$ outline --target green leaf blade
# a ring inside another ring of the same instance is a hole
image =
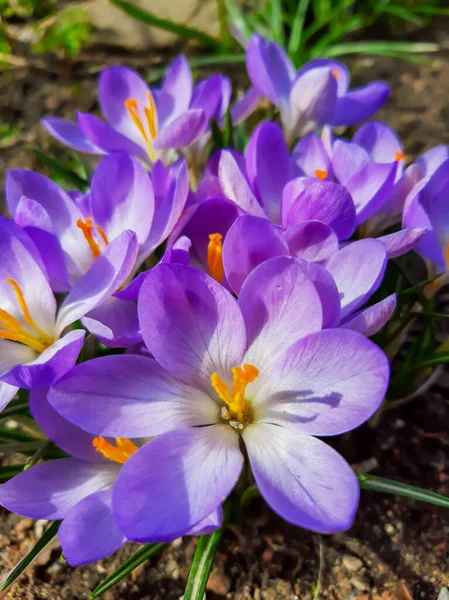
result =
[[[189,575],[184,595],[184,600],[203,600],[204,595],[208,579],[210,574],[217,549],[222,536],[222,531],[221,529],[200,537],[194,556]]]
[[[397,495],[402,496],[444,508],[449,508],[449,498],[428,490],[385,478],[368,475],[358,475],[359,482],[362,489]]]

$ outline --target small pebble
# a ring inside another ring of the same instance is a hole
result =
[[[449,592],[448,588],[442,588],[438,596],[438,600],[449,600]]]
[[[344,555],[342,559],[342,563],[345,568],[349,571],[352,572],[358,571],[363,566],[363,562],[358,558],[354,556],[350,555]]]

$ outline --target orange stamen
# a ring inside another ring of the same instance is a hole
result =
[[[395,161],[399,162],[404,158],[405,154],[401,151],[396,151],[395,154]]]
[[[334,76],[334,78],[338,80],[341,76],[341,74],[339,70],[338,69],[334,69],[331,71],[333,76]]]
[[[325,180],[328,176],[328,172],[327,170],[315,169],[314,173],[316,177],[322,180]]]
[[[446,246],[444,257],[445,257],[446,267],[449,271],[449,240]]]
[[[222,258],[222,241],[223,237],[220,233],[209,234],[208,255],[208,265],[210,274],[215,280],[221,284],[223,279],[224,273],[223,263]]]
[[[225,403],[229,411],[230,417],[242,423],[250,411],[250,406],[245,398],[246,387],[257,378],[259,374],[259,370],[251,364],[244,364],[243,367],[234,367],[232,370],[233,376],[232,393],[216,372],[211,375],[211,382],[212,386],[221,400]]]
[[[76,225],[82,232],[88,244],[91,251],[93,257],[96,258],[101,255],[101,249],[98,243],[94,238],[93,231],[96,230],[101,237],[106,246],[109,243],[106,234],[102,228],[98,226],[94,226],[91,218],[87,217],[84,222],[82,219],[78,219]]]
[[[118,463],[123,464],[139,449],[131,440],[124,438],[116,438],[116,447],[107,441],[102,436],[94,437],[93,444],[95,450],[99,452],[108,459]]]
[[[156,109],[153,97],[148,91],[147,96],[148,106],[143,107],[151,139],[148,135],[141,117],[139,113],[139,106],[137,100],[134,98],[127,98],[124,103],[126,109],[134,124],[143,138],[147,149],[148,154],[152,162],[156,162],[156,157],[153,146],[153,142],[156,136],[157,131],[156,122]]]

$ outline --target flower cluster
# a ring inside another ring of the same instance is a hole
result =
[[[352,126],[372,116],[387,99],[389,87],[380,81],[350,91],[347,68],[335,60],[314,60],[297,72],[281,48],[254,35],[247,49],[247,69],[253,87],[231,106],[231,81],[217,74],[193,85],[189,64],[182,55],[171,64],[160,88],[149,88],[138,74],[122,66],[105,69],[99,80],[99,103],[105,119],[78,113],[77,124],[50,116],[42,121],[49,132],[66,145],[81,152],[101,155],[86,192],[65,190],[41,174],[23,169],[8,172],[5,198],[12,218],[0,217],[0,402],[2,410],[21,388],[29,391],[29,409],[40,428],[68,456],[34,465],[0,487],[0,504],[31,518],[63,520],[58,534],[68,563],[76,565],[104,558],[128,540],[152,543],[210,531],[221,526],[223,504],[241,477],[253,477],[267,503],[288,522],[319,532],[337,532],[351,527],[359,500],[359,485],[353,470],[332,447],[320,439],[350,431],[371,417],[383,401],[389,381],[389,362],[384,352],[369,338],[384,326],[395,310],[396,295],[371,300],[382,281],[388,261],[414,248],[426,258],[434,272],[449,269],[449,148],[439,145],[408,166],[399,138],[386,124],[371,120],[360,126],[350,140],[334,137],[332,126]],[[258,123],[240,153],[235,147],[221,148],[211,155],[213,121],[218,129],[230,120],[241,129],[263,98],[279,109],[279,120]],[[101,356],[82,352],[86,331],[99,340]]]

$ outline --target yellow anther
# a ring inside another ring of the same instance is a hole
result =
[[[341,76],[341,74],[339,70],[337,69],[333,69],[331,72],[335,79],[338,80]]]
[[[94,438],[93,443],[95,450],[101,453],[106,458],[117,463],[124,464],[139,448],[130,440],[126,438],[116,438],[116,446],[112,445],[110,442],[106,441],[104,437],[99,436]]]
[[[328,176],[328,172],[327,170],[315,169],[314,173],[316,177],[322,180],[325,180]]]
[[[93,225],[92,219],[89,217],[84,220],[78,218],[76,225],[82,232],[88,244],[91,251],[93,257],[96,258],[101,255],[101,249],[98,243],[94,237],[94,230],[96,230],[102,239],[105,245],[108,245],[108,239],[104,231],[101,227]]]
[[[211,375],[211,383],[218,396],[225,404],[229,412],[229,416],[231,420],[235,420],[243,424],[251,412],[251,407],[245,398],[245,394],[248,384],[253,382],[259,376],[259,370],[251,364],[244,364],[243,367],[234,367],[232,370],[233,377],[232,388],[232,393],[216,372]]]
[[[146,129],[143,121],[139,112],[139,104],[135,98],[127,98],[124,103],[127,111],[134,124],[144,140],[148,154],[152,162],[156,162],[156,155],[153,147],[153,143],[157,134],[157,117],[155,103],[152,95],[148,90],[147,95],[147,100],[148,104],[143,109],[147,123],[148,133]]]
[[[395,154],[395,161],[399,162],[404,158],[405,154],[401,151],[396,151]]]
[[[215,280],[221,284],[223,279],[224,272],[222,256],[222,240],[223,236],[219,233],[209,234],[208,255],[208,265],[210,274]]]

